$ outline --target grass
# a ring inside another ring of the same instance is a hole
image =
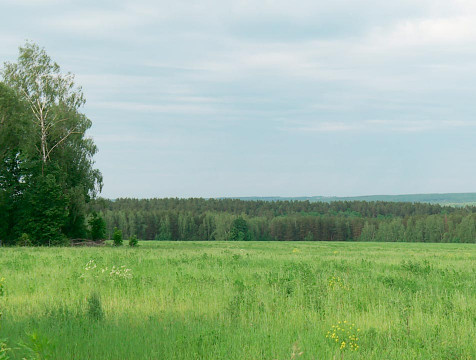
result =
[[[215,242],[141,242],[139,248],[0,248],[0,276],[3,292],[0,296],[0,340],[0,360],[3,347],[13,349],[2,353],[12,359],[283,359],[474,359],[476,352],[476,246],[469,244],[341,243],[318,242],[308,243],[255,242],[247,243]],[[342,346],[342,335],[353,338]]]

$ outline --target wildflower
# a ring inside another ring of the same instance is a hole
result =
[[[127,266],[124,265],[120,267],[113,266],[109,274],[110,276],[118,278],[122,278],[129,279],[133,277],[132,270],[125,267]]]
[[[346,320],[342,321],[338,321],[338,325],[332,325],[332,328],[327,333],[326,337],[331,339],[339,346],[339,350],[344,351],[348,349],[351,351],[357,351],[359,347],[357,343],[359,339],[353,329],[356,324],[350,323]]]
[[[86,265],[85,269],[86,271],[93,270],[97,267],[97,266],[94,260],[90,260]]]
[[[117,266],[115,265],[110,269],[107,267],[100,269],[99,268],[95,271],[94,271],[97,267],[97,266],[94,260],[90,260],[85,267],[86,272],[88,272],[94,277],[98,277],[102,274],[107,274],[112,277],[117,278],[122,278],[129,279],[133,277],[132,270],[126,267],[126,265]],[[80,278],[85,278],[87,273],[85,273],[80,276]]]

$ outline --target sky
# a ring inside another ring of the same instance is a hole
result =
[[[100,148],[95,160],[104,177],[103,198],[140,197],[339,196],[388,194],[476,192],[476,2],[472,0],[397,0],[393,1],[349,0],[274,0],[132,0],[96,1],[42,0],[0,0],[0,62],[17,60],[19,46],[29,40],[41,45],[64,71],[76,74],[76,83],[82,86],[87,102],[82,110],[94,123],[88,134]]]

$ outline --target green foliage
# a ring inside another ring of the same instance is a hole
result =
[[[86,225],[86,204],[101,189],[102,179],[100,172],[93,168],[93,156],[98,151],[91,139],[84,135],[91,126],[91,121],[80,111],[85,102],[81,88],[74,84],[74,75],[62,73],[60,67],[37,44],[27,43],[19,49],[18,62],[4,64],[2,71],[3,81],[0,86],[0,212],[6,215],[0,218],[0,238],[8,244],[14,244],[23,232],[29,234],[34,245],[54,245],[66,243],[66,237],[85,237],[87,232]]]
[[[249,241],[250,239],[250,234],[248,226],[246,220],[241,217],[239,217],[233,221],[230,232],[230,238],[228,238],[232,241]]]
[[[102,240],[106,238],[106,223],[102,216],[96,212],[93,212],[88,222],[89,226],[89,230],[91,239],[94,240]]]
[[[405,229],[402,223],[401,219],[393,219],[389,221],[384,220],[379,223],[379,227],[375,235],[374,241],[383,241],[387,242],[396,241],[404,241]]]
[[[116,246],[122,246],[123,244],[123,240],[122,231],[115,228],[114,231],[112,241],[113,239],[113,245]]]
[[[22,180],[28,173],[25,158],[31,146],[23,140],[30,135],[30,127],[25,115],[26,111],[26,107],[22,103],[13,89],[0,82],[0,197],[0,235],[0,239],[8,245],[14,244],[15,240],[19,236],[18,221],[21,217],[22,213],[22,204],[21,197],[26,185]]]
[[[19,246],[31,246],[33,245],[29,235],[25,233],[22,233],[22,234],[18,240],[17,241],[16,245]]]
[[[54,345],[46,336],[42,335],[37,332],[33,332],[27,335],[27,342],[21,342],[20,346],[28,352],[29,354],[28,360],[49,360],[53,358],[52,354],[54,351]]]
[[[121,229],[126,239],[135,234],[142,240],[204,240],[225,241],[240,238],[240,229],[233,225],[235,220],[241,217],[247,223],[249,239],[263,241],[276,240],[283,241],[366,241],[437,242],[460,242],[475,243],[476,215],[476,207],[460,208],[451,208],[428,204],[347,202],[343,203],[276,202],[244,201],[229,199],[119,199],[112,201],[101,199],[98,209],[106,220],[108,234],[112,235],[114,227]]]
[[[138,240],[136,235],[132,235],[129,240],[129,246],[132,247],[137,247],[138,245]]]
[[[473,242],[474,244],[476,237],[476,226],[475,215],[468,215],[463,218],[461,222],[456,228],[456,234],[458,242]]]
[[[60,186],[53,175],[49,174],[45,176],[39,176],[32,181],[30,186],[26,195],[26,203],[28,204],[27,215],[24,221],[26,222],[23,226],[31,238],[34,245],[66,245],[67,241],[62,229],[65,224],[67,217],[67,199],[64,195]]]
[[[376,235],[377,230],[375,225],[370,223],[367,221],[364,226],[362,230],[361,234],[359,238],[360,241],[375,241]]]
[[[160,224],[158,234],[153,238],[156,238],[156,240],[173,240],[171,230],[169,217],[164,217],[161,221],[160,219]]]

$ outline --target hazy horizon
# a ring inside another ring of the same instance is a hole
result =
[[[94,124],[89,133],[99,148],[95,164],[104,174],[104,198],[227,197],[369,196],[364,194],[394,195],[474,192],[476,173],[476,124],[473,95],[476,89],[476,47],[476,3],[471,1],[413,0],[377,3],[366,0],[327,2],[304,0],[294,2],[204,1],[195,4],[183,1],[120,0],[114,1],[5,0],[0,3],[0,61],[16,61],[19,47],[28,39],[42,46],[64,71],[76,74],[76,82],[83,87],[87,103],[83,110]]]
[[[112,198],[109,198],[102,196],[103,198],[113,200],[120,198],[135,198],[140,199],[167,198],[171,198],[188,199],[193,198],[216,199],[266,199],[271,198],[294,199],[298,199],[303,198],[307,199],[316,198],[330,199],[335,198],[339,199],[344,198],[359,198],[382,197],[409,197],[418,196],[422,197],[427,196],[444,196],[465,195],[476,195],[476,192],[468,192],[466,193],[423,193],[401,194],[368,194],[346,195],[298,195],[294,196],[278,195],[269,195],[265,196],[259,195],[231,196],[217,196],[211,197],[191,196],[187,197],[183,196],[175,196],[153,197],[134,197],[128,196]]]

